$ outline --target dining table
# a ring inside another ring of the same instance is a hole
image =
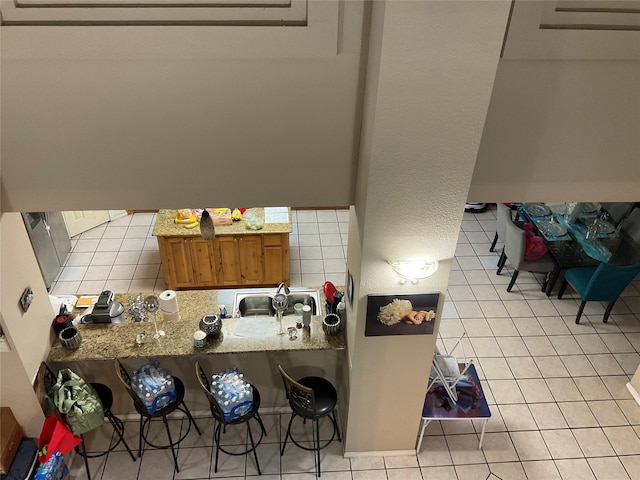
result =
[[[559,278],[569,268],[598,266],[601,262],[617,265],[627,265],[640,262],[640,245],[623,229],[617,228],[608,220],[609,214],[599,204],[586,202],[574,205],[572,214],[567,214],[567,204],[523,203],[517,204],[517,218],[532,223],[537,233],[541,235],[550,255],[556,264],[548,279],[545,294],[550,296]]]

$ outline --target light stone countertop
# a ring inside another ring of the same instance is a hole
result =
[[[258,234],[281,233],[292,233],[291,209],[288,209],[288,223],[263,223],[263,228],[258,230],[247,229],[245,220],[234,221],[231,225],[221,225],[215,226],[215,234],[220,236],[225,235],[245,235]],[[199,225],[190,229],[185,228],[183,224],[176,224],[174,221],[177,210],[160,209],[151,235],[158,236],[178,236],[182,237],[189,236],[200,237],[201,234]],[[264,221],[265,214],[263,208],[248,208],[244,215],[245,216],[252,214]]]
[[[77,326],[82,337],[81,346],[76,350],[66,350],[57,340],[52,346],[47,361],[52,362],[62,362],[92,360],[105,360],[119,358],[176,357],[194,355],[287,351],[342,350],[346,348],[345,329],[336,335],[328,336],[322,330],[322,315],[313,315],[310,330],[297,330],[298,336],[297,340],[289,340],[288,335],[277,336],[278,324],[274,317],[255,317],[271,323],[267,336],[263,339],[248,338],[235,336],[234,331],[240,318],[224,318],[222,330],[218,335],[208,338],[205,348],[194,348],[193,343],[193,333],[197,330],[200,319],[206,314],[219,313],[219,304],[225,304],[231,312],[235,290],[215,290],[177,291],[177,296],[181,320],[177,321],[164,320],[160,311],[157,315],[158,329],[166,331],[166,336],[157,340],[152,337],[155,332],[153,322],[132,322],[128,312],[129,301],[138,294],[115,294],[115,301],[123,303],[126,319],[124,323],[116,324],[81,324]],[[285,331],[290,326],[295,326],[296,316],[290,315],[283,318],[283,327]],[[138,333],[146,333],[146,342],[138,347],[134,339]],[[321,304],[324,304],[324,297],[320,290]],[[140,292],[143,297],[152,293]]]

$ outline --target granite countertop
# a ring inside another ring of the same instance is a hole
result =
[[[288,223],[263,223],[263,228],[258,230],[254,230],[246,228],[245,220],[234,221],[231,225],[220,225],[215,227],[215,231],[216,235],[242,235],[280,233],[292,233],[291,211],[288,207]],[[160,209],[151,235],[158,236],[178,236],[183,237],[188,236],[201,237],[200,226],[189,229],[185,228],[183,224],[175,224],[174,219],[178,210]],[[252,214],[264,221],[265,213],[263,208],[248,208],[244,215],[245,216]]]
[[[124,323],[114,324],[81,324],[77,326],[82,337],[81,346],[76,350],[66,350],[57,340],[52,347],[47,360],[51,362],[59,362],[93,360],[106,360],[118,358],[176,357],[194,355],[287,351],[340,350],[347,348],[343,329],[338,335],[327,336],[322,329],[322,315],[313,316],[310,329],[297,330],[298,336],[297,340],[289,340],[288,335],[277,336],[278,324],[274,317],[255,317],[270,323],[268,334],[265,339],[259,339],[235,336],[234,332],[240,318],[227,318],[222,320],[223,326],[220,333],[207,339],[207,343],[204,348],[194,348],[193,343],[193,334],[197,330],[200,319],[206,314],[219,313],[219,304],[225,304],[231,311],[235,290],[176,291],[181,319],[177,321],[164,320],[161,311],[157,313],[158,329],[165,331],[166,336],[156,340],[152,337],[155,331],[153,322],[132,322],[128,312],[129,301],[138,294],[115,294],[115,300],[123,304],[126,318]],[[283,317],[283,327],[285,331],[290,326],[295,326],[296,317],[292,315]],[[146,333],[146,342],[138,347],[135,338],[138,333]],[[152,293],[142,292],[143,297]]]

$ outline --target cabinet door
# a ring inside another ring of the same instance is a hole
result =
[[[238,250],[238,241],[236,236],[217,236],[214,240],[216,247],[217,255],[215,260],[217,281],[218,285],[227,286],[236,286],[241,284],[240,262]]]
[[[190,241],[190,247],[193,265],[193,269],[196,286],[216,286],[216,281],[215,254],[214,240],[206,240],[193,237]]]
[[[262,235],[247,235],[238,237],[241,278],[242,285],[258,285],[264,283],[262,245]]]
[[[263,236],[263,252],[264,274],[264,284],[278,284],[283,281],[289,283],[290,279],[289,244],[289,234],[267,234]]]
[[[169,266],[168,272],[165,272],[165,281],[169,289],[192,287],[195,281],[193,270],[191,252],[189,239],[180,237],[159,237],[159,242],[161,257],[166,257],[169,262],[163,262],[164,267]]]

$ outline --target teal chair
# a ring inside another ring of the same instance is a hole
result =
[[[568,269],[557,297],[561,299],[568,284],[572,286],[580,296],[582,301],[577,314],[575,322],[578,324],[584,308],[587,301],[609,302],[602,321],[607,322],[612,309],[616,301],[627,286],[640,271],[640,263],[631,265],[614,265],[602,263],[596,267],[580,267]]]

